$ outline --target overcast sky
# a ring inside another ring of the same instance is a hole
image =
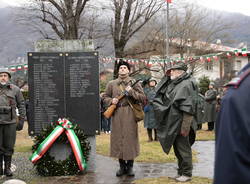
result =
[[[18,4],[18,0],[0,0],[0,7],[8,5],[17,5]],[[21,1],[23,0],[19,0]]]
[[[208,8],[219,10],[227,11],[232,12],[237,12],[250,16],[250,0],[236,0],[238,1],[230,0],[191,0],[189,1],[197,3]],[[174,0],[173,1],[174,3]]]
[[[208,8],[219,10],[227,11],[232,12],[237,12],[250,16],[250,0],[236,0],[238,1],[228,0],[190,0],[190,2],[194,2],[204,6]],[[18,5],[18,3],[26,1],[24,0],[0,0],[0,6],[1,8],[4,4],[13,5]],[[172,0],[173,3],[175,3],[175,0]],[[91,0],[93,1],[95,0]],[[178,2],[180,2],[179,0]]]

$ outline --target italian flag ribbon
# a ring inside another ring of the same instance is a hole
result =
[[[58,137],[65,131],[66,134],[71,145],[71,147],[75,156],[78,166],[80,170],[81,171],[85,170],[87,167],[86,161],[82,153],[82,151],[80,143],[78,138],[73,129],[73,127],[72,123],[68,120],[63,118],[64,119],[59,119],[57,123],[58,124],[56,127],[44,141],[39,145],[37,149],[32,155],[30,158],[30,159],[32,162],[33,163],[37,162],[47,151],[53,144]]]

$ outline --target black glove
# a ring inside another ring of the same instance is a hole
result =
[[[18,121],[16,128],[17,131],[21,131],[23,129],[24,123],[24,119],[19,119],[19,123]]]

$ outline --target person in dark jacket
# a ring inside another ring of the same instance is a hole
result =
[[[204,122],[204,110],[205,98],[200,92],[197,97],[197,110],[196,114],[197,114],[196,118],[197,122],[197,130],[201,130],[202,129],[202,125]]]
[[[157,121],[157,128],[158,138],[162,147],[164,152],[168,154],[173,145],[175,155],[176,155],[178,162],[178,175],[174,178],[179,182],[185,182],[191,180],[193,167],[192,164],[192,155],[191,144],[189,138],[191,133],[195,133],[193,117],[195,114],[196,108],[195,99],[198,92],[197,86],[190,74],[186,72],[188,68],[186,64],[181,61],[173,66],[170,70],[170,81],[168,77],[164,77],[157,87],[156,94],[153,103],[155,113],[155,117]]]
[[[21,131],[23,128],[24,120],[26,115],[25,106],[25,102],[22,93],[18,87],[10,83],[11,75],[6,68],[1,68],[0,71],[0,175],[12,176],[13,174],[11,170],[11,166],[12,156],[14,152],[14,147],[16,139],[16,130]],[[18,109],[19,115],[19,121],[17,125],[17,119],[16,108]],[[4,171],[3,168],[3,160],[4,162]]]
[[[150,79],[148,82],[148,87],[145,87],[144,90],[144,95],[145,93],[147,100],[146,98],[146,103],[144,107],[144,111],[145,115],[144,120],[144,128],[148,129],[147,130],[148,138],[149,143],[150,142],[154,140],[156,141],[159,139],[157,137],[156,122],[154,115],[153,104],[152,104],[155,94],[155,87],[157,83],[157,81],[153,79]],[[153,134],[152,130],[154,130],[154,138],[153,140],[152,132]]]
[[[227,91],[221,100],[221,105],[216,122],[215,127],[216,138],[215,149],[215,165],[214,180],[214,184],[250,184],[250,146],[249,142],[250,138],[250,99],[249,95],[250,83],[250,64],[248,64],[239,72],[238,76],[231,81],[227,85]]]
[[[205,94],[205,98],[204,115],[204,122],[208,122],[208,131],[212,131],[214,128],[214,123],[216,119],[216,109],[217,97],[217,93],[214,87],[214,83],[212,82],[211,81],[209,85],[209,89]]]
[[[217,115],[220,110],[221,102],[221,101],[224,96],[225,96],[227,89],[227,84],[224,84],[218,94],[217,97],[216,112]]]
[[[101,115],[101,131],[102,129],[104,133],[107,134],[111,133],[111,129],[110,128],[111,124],[111,120],[110,118],[106,118],[103,113],[105,112],[107,108],[104,103],[103,100],[103,96],[104,92],[100,93],[100,105],[101,111],[100,109],[101,113],[100,111]]]
[[[33,133],[33,132],[31,128],[30,113],[30,102],[28,97],[25,101],[26,114],[28,126],[28,132],[29,136],[34,136]]]

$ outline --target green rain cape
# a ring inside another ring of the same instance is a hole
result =
[[[189,73],[185,73],[176,79],[172,80],[167,76],[163,78],[157,86],[156,91],[156,95],[154,99],[153,104],[155,115],[157,122],[157,132],[160,143],[164,152],[168,154],[172,146],[177,135],[180,134],[180,131],[183,118],[183,112],[187,113],[191,115],[195,116],[196,110],[196,99],[198,92],[196,83]],[[191,146],[195,140],[195,135],[196,125],[195,121],[193,121],[189,136]]]

